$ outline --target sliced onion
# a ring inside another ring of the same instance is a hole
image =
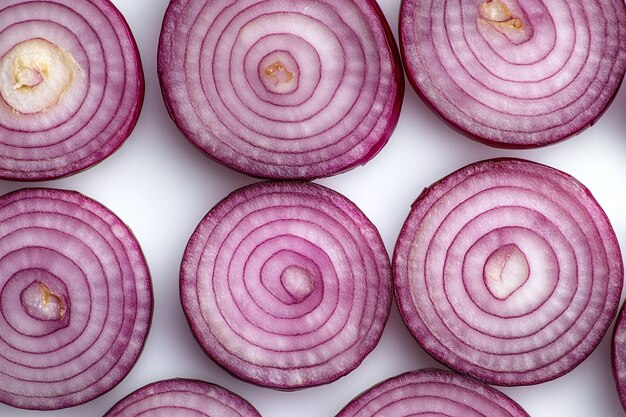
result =
[[[182,379],[172,379],[152,383],[141,388],[124,398],[106,413],[104,417],[133,417],[156,416],[196,417],[201,416],[230,417],[261,417],[257,410],[248,402],[239,396],[219,386],[196,380]]]
[[[425,190],[413,206],[399,237],[394,256],[395,292],[404,321],[420,344],[437,359],[455,369],[490,383],[501,385],[528,385],[554,379],[570,371],[588,356],[601,340],[616,313],[623,281],[623,268],[618,241],[606,215],[587,189],[573,177],[549,167],[522,160],[504,159],[485,161],[468,166],[448,176]]]
[[[109,0],[3,0],[0,10],[0,178],[20,180],[42,180],[68,175],[96,164],[116,150],[130,134],[136,123],[143,102],[144,82],[140,59],[134,39],[123,17]]]
[[[321,186],[309,183],[281,183],[265,182],[242,188],[231,194],[210,211],[193,234],[184,255],[181,271],[181,297],[184,310],[195,336],[203,348],[215,361],[240,378],[263,386],[291,389],[331,382],[353,370],[377,344],[389,313],[391,298],[391,274],[388,256],[377,230],[359,209],[342,195]]]
[[[89,401],[112,388],[128,373],[138,357],[149,329],[152,309],[152,297],[149,273],[139,246],[129,229],[110,211],[98,203],[76,192],[48,189],[24,189],[0,197],[0,402],[19,408],[46,410],[69,407]]]
[[[336,417],[387,417],[420,416],[472,417],[529,417],[522,407],[499,391],[477,381],[452,372],[435,369],[426,369],[418,371],[405,373],[382,382],[360,395],[348,404]]]
[[[612,368],[617,387],[618,394],[623,408],[626,410],[626,310],[623,304],[613,332],[612,349]]]
[[[172,0],[164,19],[159,47],[158,70],[165,101],[171,116],[190,141],[209,156],[232,168],[257,177],[272,178],[309,179],[337,173],[368,162],[387,142],[398,120],[404,88],[402,70],[396,46],[383,14],[375,1],[363,0],[238,1],[210,0],[194,1]]]
[[[582,0],[562,1],[526,0],[481,0],[461,2],[422,0],[402,0],[400,20],[400,42],[407,74],[416,91],[439,116],[453,127],[472,138],[494,146],[509,147],[533,147],[542,146],[574,135],[595,122],[606,109],[617,92],[626,71],[626,10],[623,0],[588,1]]]

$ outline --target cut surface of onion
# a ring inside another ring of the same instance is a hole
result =
[[[159,44],[158,70],[165,102],[173,120],[192,143],[210,157],[240,172],[263,178],[288,179],[311,179],[338,173],[366,163],[386,144],[398,120],[404,89],[402,67],[395,42],[382,12],[374,0],[319,0],[281,1],[172,0],[165,15]]]
[[[626,410],[626,310],[623,304],[613,332],[612,349],[612,368],[617,387],[618,394],[623,408]]]
[[[354,204],[338,193],[316,184],[262,182],[235,191],[213,208],[201,222],[189,241],[181,266],[181,297],[184,310],[195,336],[203,348],[215,361],[240,378],[264,386],[286,389],[294,389],[331,382],[353,370],[377,344],[388,316],[391,302],[391,275],[389,258],[376,228]]]
[[[435,369],[425,369],[420,371],[408,372],[384,381],[361,394],[347,405],[336,417],[394,417],[417,416],[476,417],[529,417],[521,406],[502,393],[491,387],[473,379],[452,372]]]
[[[120,219],[102,205],[76,192],[51,189],[24,189],[0,197],[0,402],[19,408],[45,410],[65,408],[84,403],[111,389],[130,371],[142,348],[149,328],[152,311],[152,296],[149,272],[137,241]]]
[[[143,103],[144,81],[139,54],[132,34],[124,18],[109,0],[4,0],[0,6],[0,178],[19,180],[45,180],[72,174],[98,163],[119,148],[134,128]]]
[[[104,417],[155,417],[159,416],[176,417],[195,417],[204,416],[227,417],[261,417],[257,410],[243,398],[219,386],[202,381],[185,379],[172,379],[152,383],[141,388],[124,398],[106,413]]]
[[[470,165],[446,177],[425,190],[414,204],[399,236],[394,255],[394,279],[396,295],[403,319],[421,346],[440,361],[461,372],[496,385],[530,385],[554,379],[570,371],[587,357],[601,340],[617,310],[623,282],[623,267],[618,241],[606,215],[589,191],[574,178],[558,170],[532,162],[514,159],[487,160]]]
[[[407,76],[417,92],[440,117],[454,128],[472,138],[494,146],[522,148],[543,146],[572,136],[595,123],[614,98],[626,71],[626,7],[623,0],[592,2],[581,0],[564,1],[524,0],[475,0],[459,2],[424,0],[402,0],[400,19],[400,43]]]

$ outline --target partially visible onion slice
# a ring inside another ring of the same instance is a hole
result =
[[[612,367],[619,397],[623,408],[626,410],[626,309],[623,304],[613,332],[612,349]]]
[[[283,183],[263,182],[237,190],[213,208],[201,222],[191,238],[184,255],[181,271],[181,297],[184,310],[194,335],[207,353],[217,362],[240,378],[263,386],[291,389],[331,382],[353,370],[377,344],[388,316],[391,302],[391,273],[388,255],[376,228],[354,204],[338,193],[312,183]]]
[[[138,244],[128,228],[110,211],[98,203],[76,192],[48,189],[24,189],[0,197],[0,402],[19,408],[46,410],[69,407],[89,401],[112,388],[130,371],[141,350],[149,328],[152,310],[152,294],[148,269]]]
[[[472,138],[494,146],[507,147],[538,147],[573,136],[594,123],[606,109],[617,92],[626,70],[626,8],[623,0],[588,1],[584,0],[557,1],[533,0],[479,0],[458,2],[423,0],[402,0],[400,19],[400,42],[407,75],[417,92],[439,116],[453,127]]]
[[[477,381],[452,372],[435,369],[426,369],[418,371],[405,373],[382,382],[358,396],[345,407],[336,417],[393,417],[416,416],[478,417],[529,417],[521,406],[497,390]]]
[[[261,417],[257,410],[247,401],[234,393],[219,386],[196,380],[182,379],[172,379],[152,383],[137,390],[123,399],[107,412],[104,417],[136,417],[159,416],[193,417],[204,416],[227,417]]]
[[[0,6],[0,178],[19,180],[41,180],[55,178],[71,174],[96,164],[116,150],[127,138],[136,124],[143,103],[144,81],[139,54],[131,31],[120,13],[109,0],[3,0]]]
[[[588,356],[600,341],[615,315],[622,289],[623,267],[618,241],[606,215],[588,190],[573,177],[549,167],[522,160],[503,159],[485,161],[468,166],[448,176],[425,190],[413,206],[399,237],[394,256],[394,275],[396,296],[404,321],[420,344],[436,358],[455,369],[490,383],[501,385],[528,385],[554,379],[570,371]]]
[[[211,157],[232,168],[257,177],[284,179],[310,179],[338,173],[368,162],[387,142],[398,120],[404,90],[402,68],[395,42],[382,12],[374,0],[352,0],[246,1],[204,0],[198,1],[172,0],[164,19],[159,48],[158,69],[165,102],[172,118],[192,143]]]

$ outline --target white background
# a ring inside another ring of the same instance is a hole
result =
[[[178,271],[184,247],[195,226],[211,207],[232,190],[256,180],[221,166],[201,154],[180,134],[165,112],[156,73],[156,52],[161,23],[167,0],[113,0],[128,20],[141,51],[146,79],[146,100],[136,129],[122,148],[97,166],[71,177],[33,185],[77,190],[99,201],[117,213],[133,230],[142,246],[152,272],[155,300],[153,323],[143,354],[127,378],[107,394],[83,406],[46,413],[18,410],[0,404],[0,417],[52,416],[59,417],[99,417],[126,394],[150,382],[171,377],[192,377],[219,384],[245,397],[266,417],[332,417],[356,395],[379,381],[405,371],[439,365],[422,350],[405,328],[394,305],[383,336],[378,346],[355,371],[333,384],[294,392],[280,392],[257,387],[233,378],[207,358],[193,338],[181,309],[178,296]],[[626,87],[622,89],[612,106],[598,123],[579,136],[546,148],[528,151],[502,151],[467,139],[449,128],[430,112],[408,85],[400,122],[388,145],[367,165],[337,176],[317,181],[342,193],[355,202],[378,227],[391,255],[399,231],[413,201],[424,187],[466,164],[491,157],[514,156],[544,163],[572,174],[590,189],[608,214],[622,245],[626,244]],[[502,390],[521,404],[532,417],[616,417],[626,415],[619,404],[611,372],[609,332],[591,356],[571,373],[554,381],[531,387],[506,388]],[[396,37],[400,0],[379,0]],[[0,194],[31,185],[0,180]]]

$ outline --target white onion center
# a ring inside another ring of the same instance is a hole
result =
[[[0,94],[5,103],[15,111],[24,114],[33,114],[42,112],[57,104],[65,92],[71,85],[76,74],[80,72],[80,68],[70,53],[56,45],[43,39],[36,38],[25,41],[16,45],[0,59]]]

